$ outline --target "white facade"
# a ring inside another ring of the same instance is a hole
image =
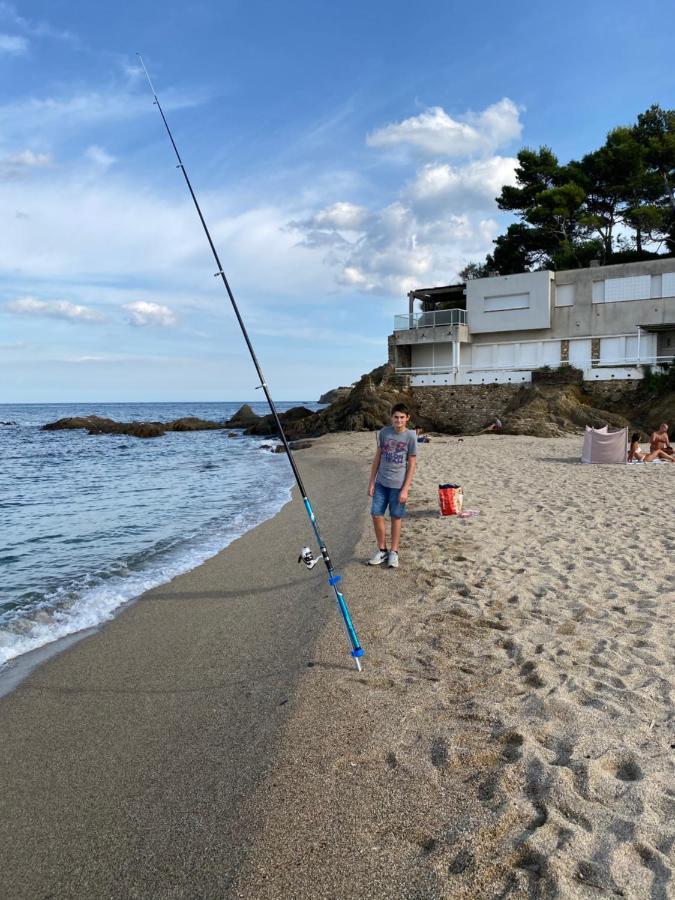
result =
[[[568,364],[582,370],[585,380],[641,379],[644,365],[655,365],[672,360],[675,354],[675,258],[620,265],[554,273],[548,271],[471,280],[466,285],[466,325],[453,328],[436,327],[435,314],[427,312],[417,320],[421,327],[395,331],[393,338],[396,348],[407,348],[407,365],[401,364],[397,355],[397,371],[409,372],[413,385],[504,383],[530,382],[533,370],[546,366],[553,368]]]

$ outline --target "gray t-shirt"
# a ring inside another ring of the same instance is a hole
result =
[[[395,488],[401,488],[405,478],[409,457],[417,455],[417,437],[414,431],[408,429],[398,434],[393,426],[386,426],[379,431],[377,438],[378,445],[381,451],[381,457],[377,474],[376,481],[386,487]]]

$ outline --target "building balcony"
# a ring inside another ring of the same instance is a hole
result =
[[[440,310],[410,314],[394,315],[394,333],[422,328],[432,328],[440,326],[454,326],[467,324],[467,313],[465,309],[453,308],[455,309]]]

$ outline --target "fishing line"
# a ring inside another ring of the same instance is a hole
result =
[[[238,307],[204,217],[153,84],[140,53],[138,57],[149,84],[156,105],[160,114],[183,176],[208,242],[217,267],[214,277],[220,277],[227,293],[258,376],[260,383],[258,387],[263,390],[281,441],[283,445],[317,541],[327,570],[329,585],[333,588],[338,606],[351,646],[351,653],[357,669],[361,671],[360,658],[364,653],[357,636],[345,598],[337,587],[342,577],[335,572],[325,543],[320,533],[318,524],[291,449],[282,426],[279,416]],[[310,570],[316,562],[309,547],[304,547],[301,552],[299,562],[303,562]]]

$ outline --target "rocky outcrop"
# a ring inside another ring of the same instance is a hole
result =
[[[588,426],[597,428],[607,425],[615,428],[630,427],[630,421],[620,413],[595,407],[592,403],[592,396],[579,385],[533,385],[523,386],[504,413],[504,433],[521,434],[543,437],[552,437],[578,431]]]
[[[260,417],[252,410],[251,406],[247,404],[243,404],[225,424],[229,428],[247,428],[253,426],[259,421]]]
[[[347,431],[372,431],[390,423],[391,407],[398,402],[405,402],[411,409],[414,423],[429,427],[429,421],[417,412],[406,377],[396,375],[392,366],[384,365],[363,376],[355,385],[348,395],[338,400],[327,408],[314,413],[302,407],[295,408],[279,416],[288,439],[297,439],[305,437],[317,437],[328,432]],[[253,428],[247,430],[247,434],[275,434],[269,415]],[[261,427],[263,420],[271,430],[263,431]]]
[[[325,393],[319,398],[318,403],[325,404],[332,404],[338,400],[346,398],[351,392],[353,385],[348,387],[344,386],[340,386]]]
[[[84,417],[66,417],[43,426],[43,430],[49,431],[64,430],[85,429],[90,435],[119,434],[144,438],[159,437],[170,431],[187,432],[209,430],[220,430],[226,428],[224,424],[192,417],[181,418],[170,422],[120,422],[110,419],[92,415]]]
[[[312,441],[301,440],[299,441],[293,441],[289,442],[290,451],[296,451],[310,448],[314,445]],[[286,449],[282,443],[273,448],[273,452],[278,453],[285,453]]]
[[[287,437],[295,436],[294,428],[296,423],[310,419],[315,414],[306,407],[298,406],[278,415]],[[246,429],[246,434],[260,436],[272,436],[278,433],[275,421],[272,414],[261,417],[257,417],[257,421]]]

